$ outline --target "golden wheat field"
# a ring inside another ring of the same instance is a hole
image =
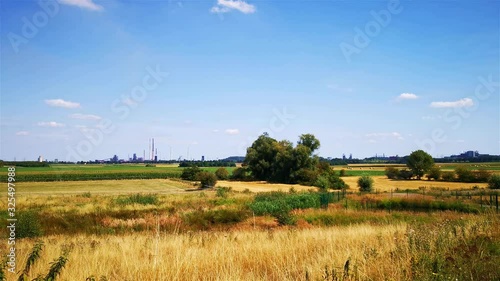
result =
[[[108,280],[308,280],[419,280],[420,273],[412,267],[412,259],[425,259],[427,254],[430,260],[434,259],[433,255],[421,251],[440,254],[445,250],[454,248],[461,244],[460,240],[466,241],[489,234],[493,231],[486,220],[479,219],[466,221],[459,229],[447,226],[446,222],[438,228],[432,228],[425,233],[408,225],[400,224],[380,226],[372,225],[357,225],[338,227],[303,229],[285,229],[262,231],[250,231],[179,233],[162,233],[154,232],[109,236],[88,236],[84,235],[43,237],[44,247],[40,259],[31,269],[30,280],[40,274],[46,272],[50,262],[59,256],[62,247],[71,248],[67,263],[58,280],[84,280],[89,276],[104,277]],[[23,240],[18,247],[20,264],[25,262],[34,240]],[[491,276],[499,276],[494,271]]]

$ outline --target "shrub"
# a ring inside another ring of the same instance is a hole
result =
[[[303,168],[296,172],[296,173],[293,178],[294,178],[294,182],[305,185],[314,185],[317,179],[319,174],[318,171],[310,169]]]
[[[496,174],[495,174],[491,176],[488,182],[488,187],[491,189],[500,189],[500,175]]]
[[[452,171],[444,171],[446,172],[442,172],[441,177],[442,180],[445,181],[446,181],[450,182],[455,180],[455,173]]]
[[[373,187],[373,183],[374,181],[371,177],[367,175],[363,175],[358,179],[357,183],[360,191],[365,192],[371,192]]]
[[[345,169],[341,169],[339,172],[339,177],[345,177],[346,176],[346,172]]]
[[[227,198],[229,192],[231,192],[232,188],[230,187],[219,187],[218,189],[217,187],[216,196],[218,197]]]
[[[241,167],[234,169],[230,178],[233,180],[242,180],[240,181],[248,180],[249,178],[249,176],[247,174],[248,172],[246,168]]]
[[[226,168],[222,167],[219,167],[215,172],[215,174],[218,180],[227,180],[229,177],[229,173]]]
[[[432,179],[436,180],[439,180],[441,176],[441,170],[438,166],[434,165],[430,168],[430,169],[427,175],[427,177],[430,181]]]
[[[475,178],[473,172],[470,170],[468,168],[459,166],[455,170],[455,172],[457,176],[457,180],[460,182],[474,182],[475,180]]]
[[[484,169],[479,169],[473,172],[475,179],[476,182],[489,182],[489,180],[492,174],[488,171]]]
[[[28,238],[37,237],[42,235],[42,230],[41,225],[39,219],[37,215],[34,211],[29,211],[25,212],[20,212],[16,215],[18,220],[16,224],[16,238]]]
[[[400,179],[409,180],[414,176],[412,171],[411,170],[403,169],[401,170],[399,170],[397,178]]]
[[[398,178],[399,170],[397,168],[393,167],[386,167],[385,171],[385,175],[386,175],[388,179],[396,179]]]
[[[182,179],[187,180],[193,181],[197,180],[197,177],[200,172],[202,172],[202,171],[199,167],[195,166],[191,166],[191,167],[184,168],[183,173],[182,171],[181,177]]]
[[[207,188],[214,187],[217,182],[217,178],[215,174],[205,171],[201,171],[203,172],[198,173],[197,178],[200,182],[202,188]]]

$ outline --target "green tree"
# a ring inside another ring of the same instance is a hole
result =
[[[386,167],[385,171],[385,175],[386,175],[388,179],[394,179],[398,178],[398,176],[399,170],[397,168],[388,166],[390,167]]]
[[[197,174],[197,177],[200,182],[202,188],[207,188],[214,187],[217,182],[217,178],[215,174],[205,171],[203,171]]]
[[[260,180],[269,180],[273,172],[271,168],[276,157],[277,152],[276,147],[277,141],[269,136],[267,133],[264,133],[248,148],[244,163],[248,168],[255,179]]]
[[[422,150],[418,150],[413,152],[409,155],[407,165],[408,167],[419,180],[420,180],[422,176],[426,173],[427,173],[434,163],[432,156]]]
[[[181,177],[182,179],[187,180],[193,181],[198,180],[197,175],[202,171],[199,167],[195,166],[191,166],[191,167],[184,168],[183,173],[182,171]]]
[[[427,176],[427,177],[430,181],[432,179],[436,180],[439,180],[441,176],[441,170],[438,166],[434,165],[429,169]]]
[[[304,145],[304,146],[309,148],[311,152],[311,153],[318,149],[320,146],[320,142],[314,135],[310,134],[302,134],[299,138],[298,145]]]
[[[231,176],[231,180],[240,180],[245,181],[243,180],[248,180],[249,176],[247,175],[248,171],[246,168],[242,167],[239,167],[234,170],[233,171]]]
[[[365,192],[371,192],[373,187],[374,180],[369,176],[367,175],[363,175],[358,179],[357,184],[359,188],[360,191]]]
[[[466,167],[462,166],[458,166],[455,170],[455,174],[457,175],[457,180],[460,182],[473,182],[475,181],[475,177],[473,172],[469,169]]]
[[[500,175],[496,174],[492,175],[491,175],[488,182],[488,187],[491,189],[500,189]]]
[[[441,178],[442,180],[447,182],[451,182],[455,180],[455,173],[452,171],[443,171],[441,174]]]
[[[227,180],[229,177],[229,173],[226,168],[222,167],[219,167],[215,172],[215,174],[218,180]]]

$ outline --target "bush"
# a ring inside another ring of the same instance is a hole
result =
[[[249,176],[247,174],[247,169],[242,167],[241,167],[234,169],[230,178],[233,180],[242,180],[240,181],[248,180],[249,178]]]
[[[341,169],[339,172],[339,177],[345,177],[346,176],[346,172],[345,169]]]
[[[474,182],[475,180],[475,178],[473,172],[470,170],[468,168],[459,166],[455,170],[455,172],[457,176],[457,180],[460,182]]]
[[[185,180],[193,181],[197,180],[197,177],[200,172],[202,172],[202,171],[199,167],[195,166],[191,166],[191,167],[184,168],[184,169],[181,175],[181,178]]]
[[[488,182],[488,187],[491,189],[500,189],[500,175],[496,174],[495,174],[491,176]]]
[[[397,178],[400,179],[409,180],[414,176],[412,171],[411,170],[403,169],[399,171],[398,174]]]
[[[441,170],[438,166],[434,165],[430,168],[430,169],[427,175],[427,177],[430,181],[432,179],[436,180],[439,180],[441,176]]]
[[[232,188],[230,187],[219,187],[218,189],[217,187],[216,196],[218,197],[227,198],[229,192],[231,192]]]
[[[441,178],[443,181],[447,181],[450,182],[455,180],[455,173],[451,171],[444,171],[446,172],[442,172],[441,177]]]
[[[26,212],[20,212],[16,215],[18,220],[16,224],[16,238],[29,238],[41,236],[43,234],[41,226],[39,219],[37,215],[34,211],[28,211]]]
[[[215,174],[218,180],[227,180],[229,177],[229,173],[226,168],[222,167],[219,167],[215,172]]]
[[[492,174],[488,171],[484,169],[479,169],[473,172],[475,179],[476,182],[489,182],[489,180]]]
[[[386,167],[385,171],[385,175],[386,175],[388,179],[396,179],[398,178],[399,170],[397,168],[393,167]]]
[[[373,183],[374,181],[371,177],[367,175],[363,175],[358,179],[357,183],[360,191],[365,192],[371,192],[373,187]]]
[[[207,188],[214,187],[217,182],[217,178],[215,174],[205,171],[203,171],[197,174],[197,178],[200,182],[201,186],[201,188]]]

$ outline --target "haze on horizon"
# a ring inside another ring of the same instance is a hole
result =
[[[264,131],[279,140],[286,139],[295,143],[301,134],[312,133],[321,141],[320,155],[324,157],[340,157],[344,154],[359,158],[381,155],[407,155],[420,148],[437,157],[474,149],[486,154],[500,154],[500,1],[250,1],[234,0],[190,1],[182,0],[154,1],[44,0],[38,1],[0,1],[0,51],[1,131],[0,160],[36,160],[40,154],[43,158],[75,161],[111,158],[115,154],[122,158],[142,156],[150,138],[154,138],[160,159],[194,158],[218,159],[245,154],[245,149]]]

